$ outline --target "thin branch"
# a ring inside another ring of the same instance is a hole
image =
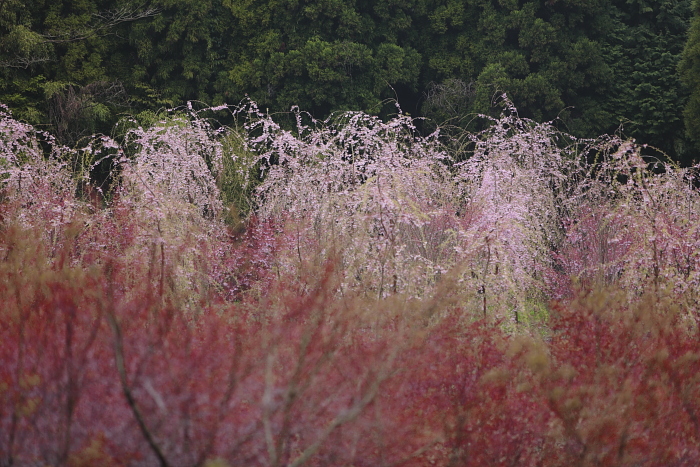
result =
[[[10,60],[0,62],[0,67],[7,68],[18,68],[26,69],[33,65],[41,63],[45,63],[54,60],[48,57],[17,57]]]
[[[122,23],[132,22],[155,16],[161,12],[158,8],[150,7],[144,10],[135,9],[126,6],[116,9],[92,14],[95,22],[82,30],[74,30],[64,33],[55,35],[47,34],[42,35],[45,43],[65,43],[83,40],[94,37],[102,37],[112,34],[108,31]]]
[[[370,386],[362,398],[356,402],[353,406],[337,415],[326,427],[314,443],[308,447],[292,462],[288,464],[288,467],[298,467],[305,463],[316,453],[331,434],[340,426],[354,420],[361,414],[365,407],[374,401],[381,385],[387,379],[393,375],[391,369],[399,349],[394,349],[385,362],[384,368],[380,369]]]
[[[364,396],[353,406],[348,410],[343,412],[337,416],[327,426],[315,442],[304,450],[298,458],[288,465],[291,467],[299,467],[310,459],[320,448],[326,440],[333,432],[337,428],[342,425],[353,420],[359,416],[364,408],[373,401],[377,394],[380,386],[386,376],[380,376],[375,380],[370,388]]]
[[[274,363],[274,356],[271,352],[267,357],[266,361],[265,384],[265,390],[262,403],[263,409],[263,422],[265,438],[270,465],[276,466],[278,461],[278,453],[276,449],[276,443],[274,443],[272,429],[271,414],[273,402],[273,374],[272,367]]]
[[[168,467],[169,465],[164,455],[147,426],[128,383],[124,359],[123,340],[120,327],[113,313],[108,313],[107,318],[115,336],[115,360],[122,388],[123,393],[127,400],[127,402],[132,411],[141,431],[149,446],[156,456],[161,467]]]
[[[388,465],[388,467],[394,467],[406,464],[410,460],[420,456],[424,453],[432,448],[437,444],[444,442],[444,439],[440,436],[427,443],[421,447],[417,449],[403,458]]]

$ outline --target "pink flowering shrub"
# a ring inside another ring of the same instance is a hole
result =
[[[68,223],[80,204],[75,198],[76,181],[64,157],[67,149],[59,147],[52,137],[12,118],[9,110],[3,105],[0,109],[0,180],[3,197],[7,206],[12,208],[4,209],[3,216],[15,218],[26,225],[35,226],[41,235],[47,235],[53,240],[63,224]]]
[[[595,169],[595,175],[587,179],[586,189],[570,211],[570,217],[564,218],[565,236],[554,256],[561,270],[554,282],[571,284],[571,279],[585,286],[591,286],[615,283],[625,288],[632,296],[639,295],[648,287],[671,287],[678,295],[679,299],[691,300],[693,306],[697,305],[696,295],[698,276],[698,232],[700,228],[700,219],[697,215],[700,198],[697,188],[692,185],[698,168],[679,169],[672,164],[653,161],[653,167],[640,154],[642,148],[626,142],[605,157]]]
[[[585,174],[575,153],[579,146],[561,146],[552,127],[521,120],[513,109],[481,134],[471,136],[474,148],[472,157],[460,163],[441,146],[438,133],[424,137],[417,134],[410,118],[401,114],[387,123],[361,113],[348,113],[327,121],[304,125],[298,113],[296,132],[285,131],[264,115],[252,121],[248,129],[258,135],[249,141],[249,147],[259,153],[267,176],[258,190],[259,215],[264,219],[279,219],[286,236],[277,267],[294,279],[306,259],[318,252],[340,252],[347,280],[342,287],[382,297],[399,292],[418,297],[431,289],[442,276],[457,269],[465,300],[484,313],[510,317],[545,288],[541,273],[549,266],[552,247],[561,239],[560,199],[578,188],[571,182]]]
[[[203,119],[197,118],[195,114],[189,117],[176,115],[160,122],[150,128],[138,127],[128,131],[125,137],[124,145],[133,149],[133,154],[122,175],[122,185],[138,205],[139,210],[149,210],[152,217],[159,219],[167,215],[167,209],[188,211],[194,209],[201,216],[212,218],[220,214],[222,207],[216,180],[216,174],[222,170],[223,156],[222,142],[216,139],[216,131]]]
[[[346,279],[342,286],[349,289],[359,289],[380,297],[397,292],[417,294],[434,284],[437,278],[455,263],[456,237],[446,229],[456,225],[457,200],[450,191],[451,184],[445,161],[447,157],[433,136],[424,138],[418,136],[410,119],[402,115],[386,123],[362,113],[348,113],[327,122],[315,122],[313,127],[304,126],[299,115],[296,134],[283,130],[272,121],[261,119],[250,128],[263,133],[249,142],[251,148],[259,152],[266,172],[265,180],[258,189],[259,213],[262,219],[280,219],[287,234],[286,247],[288,253],[281,255],[278,267],[293,277],[298,274],[303,258],[323,251],[340,253]],[[435,221],[447,227],[435,238]]]
[[[551,273],[548,278],[550,282],[551,292],[556,299],[572,296],[574,286],[591,288],[602,285],[610,285],[618,282],[624,270],[631,248],[636,241],[635,234],[641,234],[625,227],[625,216],[608,206],[583,206],[575,211],[573,219],[564,219],[565,236],[554,256],[559,271]]]

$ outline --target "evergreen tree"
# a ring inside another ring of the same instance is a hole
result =
[[[52,48],[34,28],[38,20],[37,13],[43,6],[43,0],[1,0],[0,8],[0,101],[12,107],[17,117],[36,124],[41,122],[42,111],[37,104],[43,97],[42,85],[46,79],[40,71],[40,66],[50,60],[52,55]]]
[[[623,132],[678,158],[685,153],[680,109],[684,108],[688,136],[700,146],[700,98],[683,89],[677,69],[693,94],[700,85],[696,68],[697,26],[692,29],[682,63],[678,66],[691,14],[690,0],[152,0],[138,9],[128,0],[0,0],[0,101],[10,105],[16,116],[36,124],[51,124],[63,140],[72,145],[84,132],[106,131],[119,113],[178,106],[192,99],[210,104],[235,103],[247,95],[272,112],[288,111],[294,104],[322,119],[335,110],[360,110],[381,114],[387,99],[396,98],[405,110],[465,126],[475,114],[491,112],[494,98],[506,91],[522,116],[542,121],[556,119],[566,132],[588,137],[617,130],[621,123]]]
[[[682,59],[679,65],[680,76],[690,92],[690,96],[684,110],[684,118],[686,134],[688,138],[696,150],[700,150],[700,3],[696,0],[693,5],[694,14],[688,34],[688,39],[682,54]]]
[[[677,70],[683,49],[691,13],[689,0],[638,0],[630,1],[614,0],[611,12],[613,27],[606,37],[605,44],[606,61],[613,71],[613,89],[605,103],[605,109],[611,117],[611,125],[620,125],[625,135],[635,137],[638,142],[654,146],[676,159],[686,157],[685,141],[682,122],[682,111],[687,101],[687,92],[683,89]],[[614,126],[600,128],[606,132],[616,131]]]
[[[214,85],[217,74],[222,71],[222,62],[228,49],[236,46],[237,37],[230,27],[231,20],[220,0],[155,0],[152,4],[160,13],[148,20],[135,23],[128,29],[129,47],[125,47],[114,61],[117,67],[121,62],[130,65],[121,71],[130,85],[131,96],[140,107],[173,107],[184,104],[187,100],[199,100],[209,104],[222,102],[229,97],[218,91]]]
[[[316,0],[305,2],[294,0],[253,0],[239,1],[223,0],[233,17],[238,41],[229,51],[228,71],[218,85],[238,95],[247,93],[264,107],[271,107],[277,110],[288,110],[293,104],[322,116],[334,110],[360,109],[378,112],[383,98],[392,96],[391,86],[403,85],[416,88],[421,66],[421,55],[406,40],[413,26],[412,16],[422,9],[417,1],[401,2],[363,2],[332,0]]]
[[[129,1],[113,0],[0,0],[0,59],[3,65],[0,77],[0,101],[11,106],[18,117],[36,124],[49,125],[62,144],[73,145],[83,136],[97,131],[108,132],[117,118],[117,113],[126,109],[127,99],[123,81],[127,76],[118,72],[130,64],[120,60],[119,51],[124,49],[123,31],[125,26],[137,20],[153,16],[157,11],[152,8],[136,8]]]
[[[598,42],[606,27],[606,14],[602,2],[542,1],[532,0],[523,2],[511,1],[470,0],[466,2],[456,2],[447,0],[430,15],[431,27],[437,37],[432,43],[428,68],[432,81],[441,82],[455,78],[475,83],[474,96],[471,112],[488,112],[494,97],[506,91],[523,116],[544,120],[560,117],[578,132],[588,132],[599,111],[595,100],[605,93],[610,71],[604,62]]]

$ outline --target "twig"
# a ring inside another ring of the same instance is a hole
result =
[[[123,393],[141,431],[149,446],[156,456],[161,467],[168,467],[169,465],[162,451],[156,442],[151,432],[148,428],[143,417],[131,390],[128,384],[126,370],[124,361],[123,340],[120,327],[113,312],[109,312],[107,316],[108,321],[114,333],[115,339],[115,361],[121,384]]]

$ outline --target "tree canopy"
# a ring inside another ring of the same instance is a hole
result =
[[[690,95],[684,110],[685,126],[687,137],[696,149],[700,149],[700,4],[696,1],[693,6],[694,14],[688,34],[688,39],[682,54],[682,59],[679,65],[679,72],[683,81],[689,89]]]
[[[180,105],[191,99],[213,104],[236,103],[247,95],[271,112],[287,111],[294,105],[320,118],[340,110],[362,110],[381,115],[388,99],[398,99],[404,111],[463,126],[477,113],[489,113],[494,97],[506,92],[523,116],[542,121],[555,119],[572,134],[589,137],[618,130],[678,158],[692,154],[694,104],[697,75],[692,64],[699,54],[695,28],[686,47],[686,36],[692,15],[690,0],[350,0],[152,0],[144,5],[122,0],[0,0],[0,98],[21,118],[35,124],[53,125],[68,144],[74,144],[82,131],[106,130],[120,114]],[[683,108],[689,133],[682,132]]]

